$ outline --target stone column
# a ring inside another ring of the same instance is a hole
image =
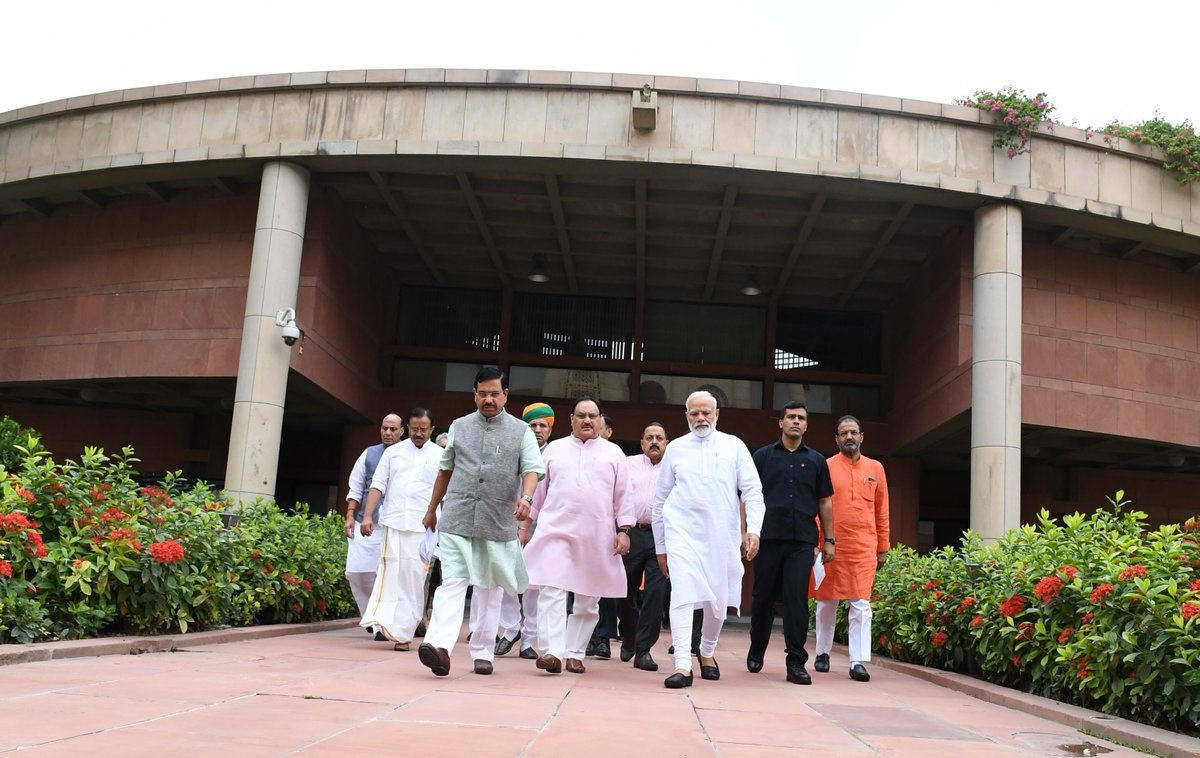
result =
[[[970,528],[990,542],[1020,524],[1022,279],[1022,221],[1019,207],[997,204],[980,208],[975,214],[973,264],[972,395]]]
[[[232,502],[274,497],[290,357],[294,348],[285,345],[275,320],[277,312],[296,305],[308,199],[309,177],[307,170],[286,162],[274,162],[264,166],[254,239],[241,346],[226,477],[226,489]],[[302,324],[305,314],[297,314]]]

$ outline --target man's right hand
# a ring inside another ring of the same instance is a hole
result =
[[[355,520],[351,517],[347,517],[344,526],[344,534],[349,539],[353,539],[355,530]]]
[[[437,525],[437,520],[436,509],[429,509],[422,520],[422,525],[428,529],[436,529]]]
[[[657,559],[658,565],[663,576],[669,579],[668,563],[666,554],[657,554]]]
[[[360,527],[360,533],[365,537],[370,537],[373,532],[373,518],[368,514],[363,517]]]

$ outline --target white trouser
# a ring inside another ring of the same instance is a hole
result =
[[[409,642],[423,616],[425,566],[418,552],[424,535],[419,532],[406,532],[381,525],[383,534],[379,564],[374,585],[360,624],[364,627],[371,626],[380,631],[389,639],[396,642]]]
[[[376,577],[376,572],[346,572],[345,576],[348,582],[355,600],[360,616],[365,614]]]
[[[431,615],[424,642],[451,652],[458,639],[462,624],[465,599],[469,584],[465,578],[444,578],[434,597]],[[498,624],[499,608],[503,589],[499,587],[484,589],[476,586],[472,593],[470,654],[473,660],[494,661],[494,634]]]
[[[598,620],[599,597],[576,593],[572,613],[567,615],[567,590],[543,585],[539,590],[538,611],[540,623],[537,640],[537,648],[542,655],[555,655],[561,662],[570,659],[584,660],[585,650]]]
[[[669,615],[676,670],[691,671],[692,665],[691,645],[694,610],[697,604],[690,603],[670,607]],[[712,657],[725,620],[716,617],[708,606],[704,604],[703,610],[700,645],[699,649],[700,655],[706,658]]]
[[[513,595],[505,592],[501,603],[498,635],[512,641],[516,639],[518,632],[522,634],[522,649],[532,647],[537,637],[537,608],[539,589],[530,587],[521,595]]]
[[[871,658],[872,609],[868,598],[848,599],[848,652],[851,664],[869,662]],[[817,654],[828,654],[832,648],[838,600],[817,601],[816,614],[816,638],[815,649]]]

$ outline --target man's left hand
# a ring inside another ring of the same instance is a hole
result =
[[[833,561],[835,556],[835,545],[826,541],[821,548],[822,561],[825,563],[829,563]]]
[[[886,552],[877,553],[877,570],[883,567],[886,562],[887,554]]]
[[[531,507],[529,503],[522,498],[518,498],[514,510],[514,518],[519,521],[529,520]]]
[[[742,553],[747,561],[752,561],[758,553],[760,545],[759,537],[757,534],[749,533],[742,536]]]
[[[613,546],[613,554],[623,556],[629,553],[630,546],[630,540],[628,535],[623,532],[617,532],[614,537]]]

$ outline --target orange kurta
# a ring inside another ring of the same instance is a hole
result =
[[[834,490],[832,505],[836,542],[835,560],[825,566],[826,574],[813,596],[818,600],[870,598],[877,564],[877,553],[889,550],[889,521],[887,484],[883,466],[877,461],[862,455],[853,464],[848,456],[838,453],[827,459]]]

